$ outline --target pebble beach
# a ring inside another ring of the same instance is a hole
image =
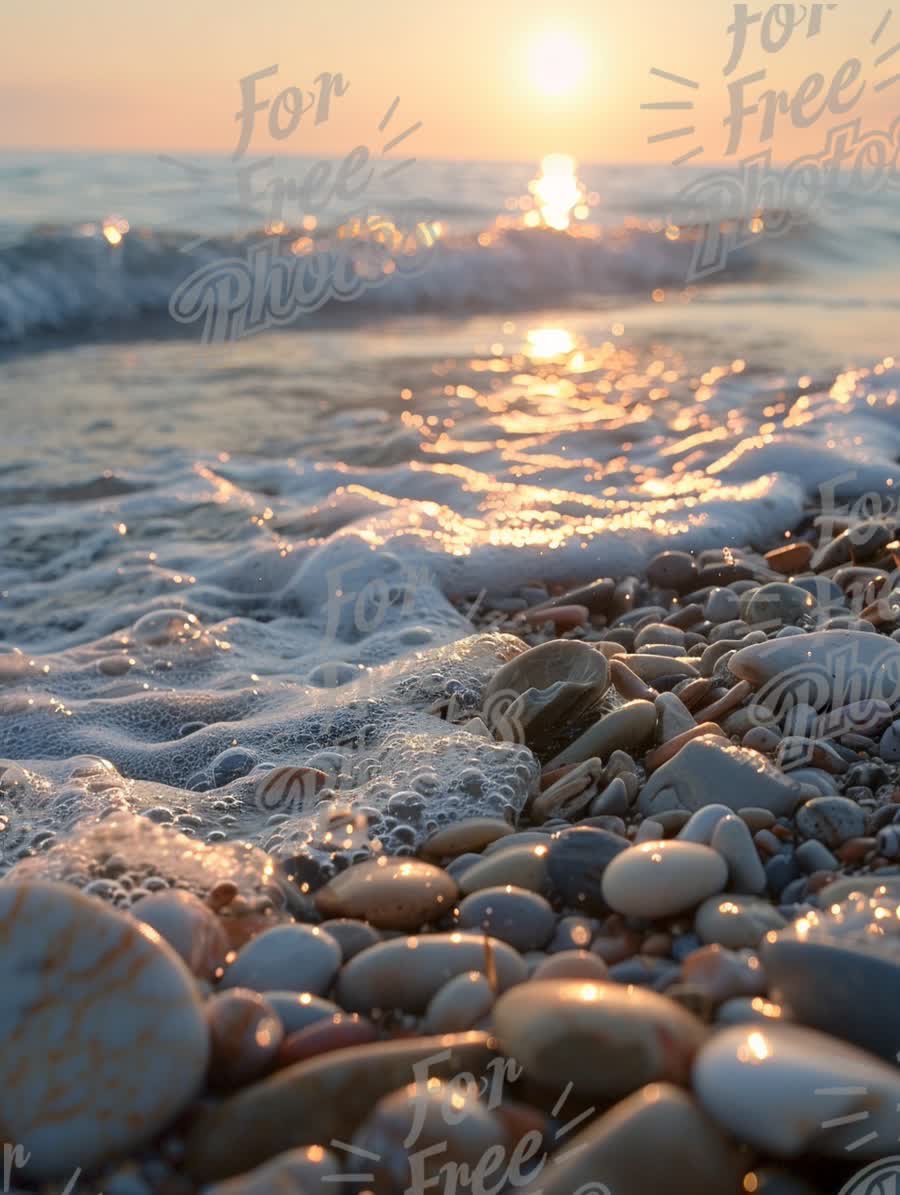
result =
[[[900,1137],[900,374],[895,357],[898,245],[891,197],[858,203],[838,239],[813,221],[757,240],[710,283],[685,285],[693,242],[663,216],[684,179],[663,168],[554,166],[423,162],[410,167],[418,192],[440,196],[434,260],[283,329],[209,345],[174,327],[166,305],[183,276],[241,253],[221,163],[213,160],[206,199],[159,183],[159,160],[49,156],[5,169],[13,244],[0,244],[0,357],[9,412],[0,454],[0,1121],[7,1190],[18,1195],[418,1195],[888,1195]],[[337,218],[317,209],[283,244],[334,232]],[[546,178],[562,178],[563,208],[538,201]],[[116,215],[98,216],[96,194],[117,195]]]
[[[525,800],[494,810],[433,823],[427,772],[378,812],[331,801],[303,853],[236,846],[230,876],[161,811],[115,814],[15,863],[0,888],[5,979],[0,1016],[5,1037],[0,1122],[22,1149],[23,1190],[48,1190],[78,1172],[85,1189],[116,1195],[255,1195],[347,1189],[388,1195],[450,1183],[476,1191],[757,1192],[781,1195],[836,1191],[843,1178],[894,1152],[900,1088],[896,999],[900,984],[900,606],[892,587],[900,545],[888,520],[853,522],[820,543],[815,512],[802,530],[772,550],[662,551],[641,575],[577,586],[530,584],[477,614],[475,634],[457,646],[460,658],[478,661],[481,682],[447,683],[437,717],[516,753]],[[323,793],[330,777],[315,766],[262,770],[236,748],[218,766],[246,769],[258,793]],[[68,781],[96,794],[123,784],[108,760],[80,758]],[[38,778],[8,764],[0,778],[6,798]]]

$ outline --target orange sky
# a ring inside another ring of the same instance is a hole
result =
[[[832,11],[821,5],[822,31],[810,39],[803,25],[777,55],[762,52],[758,23],[751,28],[743,61],[727,81],[722,74],[733,42],[726,30],[734,8],[723,0],[570,0],[553,4],[504,0],[383,0],[378,4],[347,0],[307,5],[295,0],[264,0],[255,6],[240,0],[126,0],[7,0],[0,14],[0,147],[232,151],[237,141],[240,77],[278,63],[278,76],[260,82],[260,98],[271,100],[292,83],[308,91],[321,71],[340,72],[351,86],[318,128],[306,114],[291,137],[277,143],[267,136],[267,112],[260,113],[251,152],[342,154],[359,143],[381,148],[377,124],[395,95],[401,98],[390,132],[423,122],[407,147],[411,156],[531,161],[547,152],[569,152],[581,161],[626,160],[668,161],[702,143],[705,162],[724,159],[728,81],[765,67],[769,78],[755,87],[797,87],[811,71],[826,75],[823,96],[844,59],[859,55],[866,90],[852,115],[861,115],[866,129],[886,128],[900,107],[900,83],[877,94],[875,84],[900,72],[900,54],[876,67],[874,59],[900,43],[900,10],[874,49],[870,40],[888,7],[887,0],[841,0]],[[828,129],[844,118],[826,112],[805,131],[782,117],[770,143],[778,160],[821,149]],[[641,111],[642,101],[695,101],[693,111]],[[739,152],[743,157],[760,148],[759,123],[750,118]],[[694,125],[695,133],[673,141],[647,144],[654,133]],[[649,75],[652,66],[698,82],[693,90]],[[541,51],[563,39],[561,59]],[[567,59],[565,38],[579,50]]]

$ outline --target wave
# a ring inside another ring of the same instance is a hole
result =
[[[255,237],[206,239],[142,229],[119,232],[115,226],[44,227],[32,229],[20,243],[0,249],[0,342],[15,346],[44,333],[104,335],[127,331],[140,320],[147,334],[197,334],[210,324],[234,337],[257,330],[242,308],[261,308],[263,326],[298,325],[325,318],[354,322],[380,314],[415,312],[459,314],[573,305],[649,294],[654,288],[684,288],[699,242],[710,230],[682,230],[677,240],[667,238],[664,228],[643,225],[610,230],[580,228],[575,232],[520,228],[492,229],[477,236],[441,237],[439,225],[421,223],[409,238],[388,223],[346,240],[331,231],[312,236],[296,229]],[[798,226],[768,247],[764,237],[731,253],[713,281],[770,278],[783,272],[784,241],[811,259],[824,250],[809,227]]]

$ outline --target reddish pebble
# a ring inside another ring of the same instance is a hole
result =
[[[587,607],[579,605],[569,606],[547,607],[528,610],[523,613],[524,620],[533,625],[542,625],[548,622],[552,623],[557,631],[571,630],[589,623],[590,613]]]
[[[377,1031],[371,1022],[358,1014],[337,1014],[333,1017],[316,1022],[290,1035],[282,1044],[276,1063],[278,1067],[284,1067],[332,1051],[373,1042],[377,1039]]]

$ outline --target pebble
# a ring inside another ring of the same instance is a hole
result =
[[[557,923],[554,934],[546,948],[548,954],[566,951],[586,949],[590,944],[599,926],[598,920],[569,915],[561,918]]]
[[[558,738],[576,710],[584,710],[599,702],[609,685],[609,666],[604,656],[585,643],[574,640],[555,639],[526,650],[503,665],[494,673],[484,690],[483,699],[484,721],[507,741],[520,741],[523,735],[529,747],[537,751],[543,750]]]
[[[660,740],[667,741],[696,726],[696,720],[678,696],[673,693],[658,694],[654,702],[657,712]]]
[[[563,832],[553,839],[547,857],[548,877],[553,890],[565,907],[592,915],[605,915],[609,910],[602,888],[603,874],[613,859],[629,849],[629,840],[604,830],[590,827],[575,827]]]
[[[210,981],[224,965],[229,949],[229,942],[220,920],[208,906],[192,893],[173,889],[145,896],[133,906],[132,913],[138,920],[153,927],[181,958],[195,977]]]
[[[363,920],[348,918],[323,920],[320,926],[321,930],[329,934],[338,944],[345,962],[363,949],[380,941],[380,934]]]
[[[459,905],[457,920],[461,929],[478,929],[510,945],[521,952],[540,949],[548,943],[556,924],[556,917],[549,903],[541,896],[527,890],[508,886],[483,889],[464,898]]]
[[[675,590],[679,595],[688,592],[696,586],[698,571],[694,558],[687,553],[678,551],[666,551],[656,555],[647,563],[646,574],[649,584],[658,588]]]
[[[900,1050],[900,1029],[897,1022],[897,1009],[900,998],[900,960],[897,956],[879,952],[877,948],[838,941],[810,941],[792,931],[787,931],[763,942],[761,956],[774,998],[789,1005],[796,1021],[852,1043],[895,1064]]]
[[[693,1087],[698,1099],[710,1117],[726,1131],[777,1158],[792,1158],[808,1152],[831,1157],[846,1157],[849,1145],[854,1163],[882,1155],[896,1136],[896,1109],[900,1100],[900,1073],[895,1066],[889,1066],[859,1050],[822,1033],[790,1024],[776,1023],[740,1025],[718,1031],[700,1051],[693,1069]]]
[[[339,1161],[335,1154],[317,1145],[286,1151],[264,1165],[225,1181],[205,1187],[202,1195],[322,1195],[335,1187],[340,1171]]]
[[[353,1136],[352,1149],[360,1152],[355,1156],[373,1160],[366,1165],[373,1173],[366,1186],[377,1195],[394,1195],[399,1192],[424,1192],[429,1188],[446,1189],[446,1172],[451,1166],[460,1168],[460,1173],[480,1174],[485,1168],[485,1159],[503,1158],[506,1152],[506,1131],[500,1119],[478,1097],[477,1088],[438,1082],[425,1087],[414,1084],[383,1097]],[[482,1187],[477,1178],[472,1185],[478,1191]]]
[[[604,760],[615,749],[630,750],[647,742],[656,730],[656,708],[652,702],[640,700],[631,701],[603,717],[551,760],[547,767],[557,767],[570,763],[578,763],[596,756]]]
[[[866,827],[866,814],[864,809],[848,798],[836,796],[815,797],[800,807],[795,814],[795,825],[803,838],[817,840],[832,849],[851,839],[864,836]]]
[[[494,1027],[506,1054],[523,1067],[527,1077],[557,1092],[571,1082],[577,1095],[606,1100],[620,1099],[647,1083],[665,1079],[685,1083],[693,1056],[706,1037],[703,1023],[665,997],[646,990],[615,983],[544,978],[512,989],[497,1000],[493,1012]]]
[[[809,839],[798,846],[795,852],[795,858],[806,874],[811,874],[817,871],[831,871],[839,869],[839,863],[836,857],[820,842],[814,839]]]
[[[184,1169],[198,1183],[227,1178],[265,1162],[286,1150],[338,1140],[346,1141],[381,1098],[415,1080],[414,1065],[426,1063],[429,1078],[448,1078],[463,1072],[480,1073],[492,1056],[487,1035],[471,1033],[373,1043],[350,1050],[341,1050],[295,1064],[245,1088],[195,1120],[185,1138]]]
[[[731,745],[725,738],[705,737],[688,742],[673,759],[658,768],[644,786],[638,801],[639,810],[648,817],[658,810],[680,808],[693,811],[709,804],[720,803],[737,812],[739,808],[752,805],[782,816],[791,814],[803,796],[803,790],[759,753]]]
[[[698,843],[704,845],[710,845],[716,828],[722,820],[732,815],[732,811],[727,806],[719,804],[712,804],[705,806],[689,815],[687,821],[678,833],[678,838],[684,841]],[[684,812],[675,810],[671,812]]]
[[[746,823],[739,816],[728,815],[717,822],[712,833],[711,845],[727,862],[729,873],[729,889],[736,893],[756,895],[763,893],[766,888],[766,878],[764,869],[750,831]]]
[[[284,1037],[283,1024],[274,1007],[259,993],[243,989],[214,994],[207,1002],[204,1009],[210,1032],[209,1081],[216,1086],[239,1086],[256,1079],[268,1069],[276,1056]]]
[[[319,913],[327,917],[365,918],[372,926],[382,929],[411,931],[439,918],[451,910],[458,894],[457,884],[443,869],[417,859],[381,855],[378,859],[359,863],[338,874],[316,893],[315,902]]]
[[[550,841],[545,834],[535,843],[518,844],[494,853],[486,854],[456,877],[460,893],[469,894],[481,889],[509,884],[540,893],[547,887],[547,872]]]
[[[471,852],[478,853],[492,843],[513,833],[513,827],[507,822],[496,818],[480,817],[467,819],[439,829],[424,842],[421,848],[423,857],[432,861],[439,861],[445,858],[454,858],[464,853]]]
[[[422,1031],[429,1034],[453,1033],[470,1030],[490,1014],[496,996],[487,977],[481,971],[467,971],[452,978],[437,991],[429,1002],[422,1024]]]
[[[554,954],[544,959],[537,967],[532,976],[533,980],[548,979],[575,979],[595,981],[606,979],[609,973],[607,965],[600,957],[585,950],[568,950]]]
[[[716,588],[708,595],[704,608],[704,616],[710,622],[717,625],[722,625],[736,620],[740,613],[740,601],[738,595],[728,588]]]
[[[783,582],[774,582],[762,586],[750,593],[742,604],[742,616],[750,625],[761,625],[770,629],[786,625],[796,625],[809,616],[816,606],[814,596],[802,588]]]
[[[120,1154],[140,1147],[180,1113],[199,1090],[207,1068],[209,1037],[197,985],[177,954],[152,929],[69,886],[31,882],[4,884],[0,890],[0,924],[3,928],[3,998],[0,1018],[5,1060],[0,1069],[0,1120],[6,1140],[23,1144],[31,1156],[27,1173],[35,1182],[70,1177],[77,1168],[91,1170]]]
[[[709,945],[693,951],[682,962],[682,975],[685,982],[704,991],[714,1005],[739,996],[756,997],[766,992],[766,975],[756,954],[746,951],[736,952],[717,945]]]
[[[604,872],[602,883],[603,896],[611,908],[625,915],[653,919],[675,915],[695,907],[707,898],[723,890],[728,880],[728,868],[723,858],[711,848],[692,843],[675,840],[645,843],[631,848],[614,858]]]
[[[747,1164],[736,1147],[723,1136],[687,1093],[665,1082],[643,1088],[595,1120],[564,1144],[529,1186],[524,1187],[521,1195],[649,1195],[660,1191],[670,1195],[726,1195],[746,1189],[741,1182]]]
[[[765,686],[766,704],[789,695],[797,696],[818,709],[873,699],[895,701],[900,688],[900,645],[885,636],[852,630],[826,630],[752,645],[737,652],[730,660],[729,667],[734,674],[757,687]]]
[[[266,991],[261,993],[277,1014],[287,1035],[292,1034],[320,1020],[328,1019],[340,1014],[341,1010],[337,1004],[310,993],[302,993],[287,991]]]
[[[812,545],[804,541],[797,541],[772,550],[765,555],[766,563],[774,570],[788,576],[806,571],[809,566],[813,553]]]
[[[372,1022],[356,1014],[341,1013],[327,1020],[322,1019],[288,1036],[282,1044],[277,1061],[278,1067],[287,1067],[330,1052],[368,1044],[378,1039],[378,1032]]]
[[[284,989],[326,995],[342,962],[341,950],[334,938],[320,929],[301,925],[284,925],[262,932],[242,948],[225,972],[220,983],[222,989],[241,987],[259,991]]]
[[[880,758],[886,762],[893,763],[900,763],[900,721],[895,721],[885,730],[880,739],[878,747]]]
[[[500,991],[522,982],[526,975],[525,965],[519,954],[505,943],[478,933],[459,931],[395,939],[381,943],[362,952],[344,966],[338,981],[337,998],[342,1007],[350,1011],[368,1013],[375,1009],[397,1009],[412,1013],[422,1013],[440,987],[456,975],[476,969],[489,975],[494,969]]]
[[[704,902],[697,911],[694,922],[695,931],[704,943],[720,945],[730,949],[755,948],[768,932],[783,929],[787,924],[786,920],[768,901],[749,896],[734,894],[723,894],[711,898]]]

